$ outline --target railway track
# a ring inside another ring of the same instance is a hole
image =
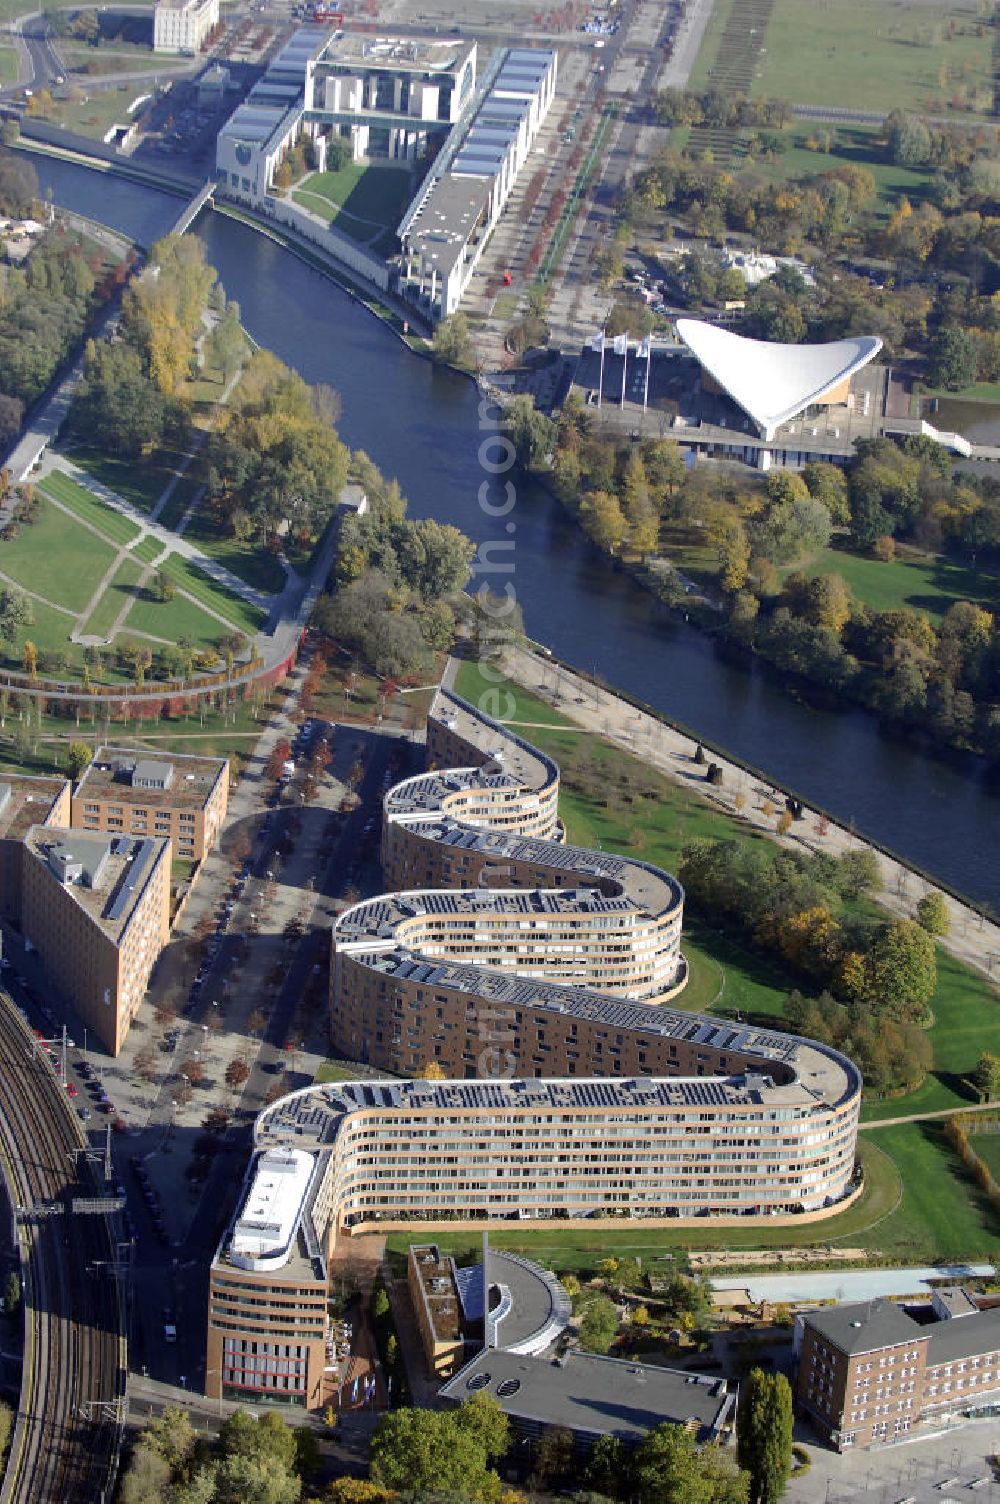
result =
[[[76,1151],[86,1146],[79,1124],[60,1083],[44,1054],[32,1059],[32,1036],[8,998],[0,993],[0,1166],[12,1206],[18,1209],[18,1231],[24,1294],[25,1338],[21,1393],[6,1471],[0,1489],[0,1504],[103,1504],[110,1500],[125,1402],[126,1355],[121,1291],[111,1268],[115,1258],[115,1228],[108,1214],[72,1214],[71,1197],[98,1195],[90,1166]]]

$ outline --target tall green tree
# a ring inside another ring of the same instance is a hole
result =
[[[793,1415],[791,1387],[784,1375],[753,1368],[741,1387],[737,1419],[737,1454],[740,1465],[749,1475],[749,1504],[776,1504],[784,1492],[791,1472]]]
[[[683,1426],[665,1423],[655,1427],[646,1435],[633,1452],[629,1469],[629,1493],[642,1504],[749,1504],[749,1479],[724,1452],[712,1444],[699,1448],[693,1436]]]

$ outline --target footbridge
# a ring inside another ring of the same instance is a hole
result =
[[[187,203],[170,230],[170,235],[183,235],[192,225],[201,211],[213,196],[216,184],[212,179],[206,181],[192,199]]]

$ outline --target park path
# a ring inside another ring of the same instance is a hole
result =
[[[39,480],[54,471],[61,471],[76,483],[137,525],[141,533],[130,545],[131,551],[148,536],[156,539],[165,549],[178,554],[196,565],[216,583],[247,601],[266,615],[270,614],[276,598],[248,584],[196,546],[174,532],[151,520],[151,516],[141,511],[88,473],[65,456],[48,451],[39,463]]]
[[[933,883],[899,860],[879,850],[855,832],[807,806],[786,836],[778,835],[774,819],[785,809],[785,791],[714,751],[711,759],[723,769],[723,784],[709,787],[695,758],[699,742],[616,696],[612,691],[584,679],[543,655],[519,647],[508,654],[505,667],[510,678],[559,710],[567,719],[652,765],[687,788],[696,782],[698,793],[728,815],[794,849],[839,857],[850,851],[870,850],[878,860],[883,886],[877,901],[895,916],[912,918],[919,898],[938,890]],[[993,980],[1000,967],[1000,926],[951,894],[940,892],[950,920],[950,933],[938,939],[943,949]],[[444,683],[453,683],[458,661],[450,659]]]
[[[890,1127],[908,1123],[940,1120],[949,1118],[960,1114],[983,1113],[1000,1109],[1000,1100],[993,1100],[982,1103],[961,1103],[948,1108],[860,1122],[858,1126],[860,1131]]]

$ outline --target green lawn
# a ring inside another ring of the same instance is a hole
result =
[[[37,601],[31,601],[33,624],[23,630],[14,646],[3,643],[0,647],[0,657],[13,668],[21,670],[24,640],[31,640],[40,651],[62,651],[66,653],[68,663],[73,665],[73,671],[78,673],[82,662],[82,651],[70,642],[70,634],[76,623],[76,616],[45,605]],[[0,560],[3,556],[1,551],[9,545],[0,543]]]
[[[225,624],[179,593],[169,602],[156,601],[146,589],[133,605],[124,623],[123,633],[139,633],[173,642],[182,636],[188,636],[197,648],[214,648],[219,640],[228,630]]]
[[[194,464],[180,479],[168,499],[158,519],[161,526],[173,530],[177,528],[203,482],[200,473],[191,473],[199,468]]]
[[[171,554],[161,566],[180,588],[190,593],[200,604],[218,612],[235,627],[249,635],[254,635],[263,625],[265,618],[260,610],[223,586],[217,584],[196,565],[176,554]],[[220,625],[219,631],[226,630]]]
[[[149,564],[160,557],[165,551],[165,545],[158,537],[147,534],[141,541],[133,546],[131,551],[135,558],[145,564]]]
[[[7,84],[16,84],[18,77],[18,57],[15,49],[5,46],[0,49],[0,83]]]
[[[278,559],[258,542],[248,541],[244,542],[223,533],[214,520],[205,510],[194,514],[185,532],[184,537],[235,575],[254,588],[272,594],[280,593],[285,583],[285,573]]]
[[[976,1153],[985,1163],[995,1179],[1000,1183],[1000,1133],[972,1133],[969,1139],[970,1145]]]
[[[82,628],[84,634],[102,637],[107,636],[123,606],[132,598],[133,592],[144,571],[143,566],[130,558],[124,558],[120,564],[112,581]]]
[[[883,1254],[910,1263],[952,1260],[995,1259],[1000,1251],[1000,1222],[957,1158],[945,1143],[942,1123],[912,1123],[861,1135],[864,1143],[872,1142],[889,1156],[898,1168],[904,1193],[898,1209],[872,1230],[864,1242]]]
[[[876,213],[886,218],[904,195],[913,203],[919,203],[927,194],[932,181],[930,170],[900,166],[889,161],[876,127],[815,124],[807,127],[798,126],[784,133],[782,139],[789,143],[789,149],[769,159],[746,158],[743,166],[761,178],[773,182],[801,182],[822,173],[842,168],[847,164],[865,168],[874,178],[879,193]],[[820,149],[819,143],[829,136],[830,150]],[[816,143],[811,147],[805,144],[810,141]]]
[[[975,0],[953,0],[940,6],[920,5],[906,6],[895,0],[774,0],[762,62],[752,91],[759,96],[783,98],[798,103],[885,112],[898,108],[945,114],[954,107],[989,114],[992,107],[991,37],[988,22],[979,21]]]
[[[46,600],[78,612],[83,610],[115,556],[115,549],[47,500],[43,500],[38,521],[22,527],[16,540],[0,542],[0,571],[27,589],[36,592]]]
[[[922,395],[953,401],[975,401],[1000,403],[1000,382],[978,382],[969,386],[953,391],[946,388],[934,388],[922,389]]]
[[[411,197],[412,176],[409,170],[350,162],[338,172],[311,173],[292,193],[293,200],[328,220],[353,239],[368,241],[380,229],[395,230]]]
[[[137,460],[123,458],[83,448],[68,451],[70,458],[83,469],[142,511],[151,511],[174,473],[174,464],[180,460],[179,455],[158,452]]]
[[[828,548],[792,567],[808,574],[841,575],[857,599],[878,612],[907,606],[924,611],[936,624],[955,601],[972,601],[993,612],[1000,601],[1000,582],[993,576],[940,556],[928,556],[903,548],[893,561],[884,563],[874,558],[856,555],[842,548]]]
[[[88,490],[61,472],[53,471],[39,484],[39,489],[73,512],[77,517],[97,528],[107,540],[122,546],[128,546],[139,534],[139,526],[127,517],[91,494]]]

